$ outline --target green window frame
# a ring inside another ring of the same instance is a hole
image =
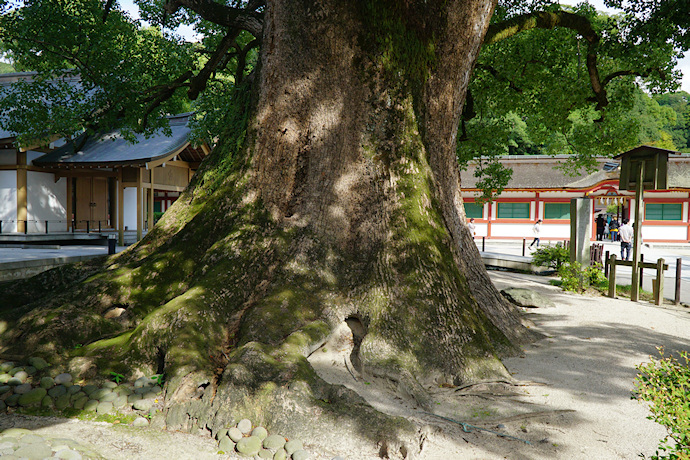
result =
[[[645,220],[651,220],[682,221],[682,210],[683,206],[682,203],[645,203]]]
[[[510,202],[500,203],[500,201],[497,205],[497,217],[500,219],[529,219],[530,215],[530,203],[520,203]]]
[[[544,203],[544,219],[570,219],[570,203],[564,202],[566,203]]]
[[[483,218],[483,206],[473,202],[464,202],[465,212],[467,219],[472,218],[479,219]]]

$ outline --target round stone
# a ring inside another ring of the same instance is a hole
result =
[[[48,408],[54,408],[54,404],[53,400],[50,396],[46,396],[42,399],[41,403],[41,407]]]
[[[83,395],[73,401],[73,407],[78,410],[83,410],[86,404],[89,400],[88,396],[84,395]]]
[[[113,408],[113,406],[112,402],[102,402],[98,404],[97,409],[96,408],[97,413],[102,414],[111,412]]]
[[[16,366],[11,369],[10,369],[8,373],[12,376],[14,376],[21,371],[24,371],[24,368],[20,366]]]
[[[119,396],[115,393],[111,393],[113,392],[106,394],[102,397],[98,400],[100,401],[103,402],[113,402]]]
[[[68,449],[64,449],[55,453],[54,457],[59,459],[66,460],[82,460],[82,456],[79,452],[72,450]]]
[[[227,454],[235,451],[235,443],[229,438],[227,436],[223,436],[220,440],[219,442],[218,449],[223,452]]]
[[[257,437],[263,441],[268,435],[268,434],[267,430],[263,427],[258,427],[254,428],[254,429],[251,433],[252,436],[256,436]]]
[[[0,365],[0,372],[6,373],[15,367],[16,363],[8,361],[9,362],[4,362],[1,364]]]
[[[258,454],[258,456],[259,458],[269,460],[273,458],[273,453],[271,450],[265,449],[261,449]]]
[[[23,445],[31,444],[40,443],[44,442],[44,440],[41,436],[33,434],[27,434],[20,439],[20,444]]]
[[[89,399],[84,392],[78,392],[78,393],[70,395],[70,400],[73,404],[76,400],[83,398],[81,397],[87,397],[87,401]]]
[[[292,453],[292,460],[308,460],[308,453],[304,450],[300,449]]]
[[[123,407],[127,404],[128,400],[126,395],[120,395],[115,398],[112,402],[113,402],[113,406],[118,409]]]
[[[32,390],[32,385],[29,383],[25,383],[19,385],[14,388],[14,393],[22,395]]]
[[[22,384],[23,383],[24,383],[21,378],[16,377],[11,377],[6,383],[9,385],[14,387]]]
[[[125,386],[119,386],[112,391],[120,395],[124,395],[127,396],[133,393],[133,390]]]
[[[274,453],[273,460],[286,460],[287,458],[287,452],[282,448],[278,450]]]
[[[133,407],[134,409],[142,411],[147,411],[151,409],[153,405],[153,401],[149,399],[143,399],[135,401],[134,400]]]
[[[48,367],[49,367],[49,365],[43,358],[37,357],[32,357],[28,359],[29,364],[38,370],[42,370]]]
[[[291,440],[287,442],[286,443],[284,447],[289,456],[291,455],[295,452],[304,448],[301,441],[297,440]]]
[[[237,427],[243,434],[249,434],[252,430],[252,424],[250,420],[246,419],[243,419],[238,422]]]
[[[18,401],[21,395],[14,394],[5,399],[6,406],[13,407],[17,406],[18,402]]]
[[[0,400],[0,413],[5,412],[7,406],[3,400]]]
[[[14,456],[18,458],[39,459],[46,458],[52,456],[52,450],[46,443],[42,442],[41,443],[37,443],[20,446],[14,453]]]
[[[63,373],[58,375],[54,378],[54,379],[57,385],[66,384],[72,382],[72,375],[68,373]]]
[[[87,411],[95,411],[97,408],[99,404],[100,403],[96,400],[90,400],[86,402],[83,409]]]
[[[139,427],[145,427],[149,425],[149,421],[145,418],[143,417],[138,417],[132,422],[132,426]]]
[[[53,378],[47,376],[40,379],[40,386],[46,389],[50,389],[55,386],[55,382]]]
[[[111,381],[107,381],[102,384],[102,386],[103,388],[114,389],[118,387],[118,384],[115,382]]]
[[[112,390],[107,388],[102,388],[93,392],[89,395],[91,399],[102,400],[103,397],[109,394],[112,394]]]
[[[132,394],[128,396],[128,401],[131,405],[132,404],[137,401],[142,399],[142,395],[140,394]]]
[[[67,389],[68,388],[63,385],[58,385],[48,390],[48,394],[52,397],[56,398],[61,396],[67,394]]]
[[[35,406],[40,405],[43,399],[47,394],[47,390],[40,388],[33,389],[21,395],[18,400],[18,404],[24,407]]]
[[[249,436],[239,440],[236,445],[236,449],[238,452],[247,456],[252,456],[257,454],[261,449],[261,440],[257,437],[253,436]]]
[[[35,367],[31,366],[28,366],[24,368],[25,372],[31,376],[35,374],[36,374],[37,370]]]
[[[157,395],[157,393],[150,391],[147,392],[142,394],[143,399],[156,399]]]
[[[224,429],[221,429],[216,433],[215,438],[220,441],[223,438],[221,437],[227,436],[228,430],[227,428],[222,428]]]
[[[143,376],[135,380],[134,385],[135,388],[139,388],[152,385],[151,379],[147,377]]]
[[[90,384],[83,387],[82,390],[85,394],[90,396],[91,394],[97,390],[98,390],[98,387],[96,385]]]
[[[26,371],[22,370],[21,370],[13,375],[13,377],[17,379],[21,380],[22,383],[25,383],[27,380],[29,376],[29,375]]]
[[[238,428],[234,427],[233,427],[229,429],[227,434],[229,438],[236,442],[243,438],[243,434]]]
[[[12,390],[12,389],[13,388],[8,385],[3,385],[1,386],[0,387],[0,396]]]
[[[68,387],[68,393],[72,395],[73,395],[80,392],[82,389],[83,388],[79,385],[72,385]]]
[[[68,394],[64,394],[56,398],[55,403],[55,408],[59,410],[63,410],[70,406],[71,401],[70,400],[70,395]]]
[[[160,386],[156,385],[150,388],[150,392],[151,392],[157,395],[158,393],[159,395],[162,391],[162,389]]]
[[[279,435],[268,435],[263,441],[263,447],[267,449],[274,449],[272,450],[281,449],[285,444],[285,438]]]
[[[5,384],[9,381],[11,377],[9,374],[5,373],[1,374],[0,375],[0,384]]]

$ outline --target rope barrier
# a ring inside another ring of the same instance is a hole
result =
[[[475,426],[467,423],[455,420],[450,418],[427,412],[421,412],[428,415],[429,415],[448,421],[461,425],[464,432],[468,433],[472,432],[473,429],[481,431],[485,431],[496,435],[500,437],[508,438],[523,442],[528,445],[532,445],[529,441],[516,437],[495,431],[480,427]]]

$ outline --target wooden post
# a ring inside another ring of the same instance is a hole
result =
[[[676,280],[675,287],[675,297],[674,301],[675,305],[679,305],[680,303],[681,280],[682,266],[682,258],[676,258],[676,275],[675,282]]]
[[[657,279],[656,283],[657,285],[655,303],[657,305],[661,305],[663,302],[664,275],[664,265],[665,261],[663,258],[659,258],[657,262]]]
[[[639,286],[641,290],[643,287],[643,283],[644,255],[642,254],[640,254],[640,258],[639,275]]]
[[[616,298],[616,255],[612,253],[610,257],[609,268],[609,294],[608,294],[610,298]]]
[[[68,176],[69,177],[65,177],[66,181],[66,218],[67,222],[66,229],[68,232],[71,231],[73,225],[72,216],[73,211],[72,192],[72,177]]]
[[[137,241],[140,241],[142,239],[143,219],[143,195],[144,191],[143,184],[143,168],[138,168],[137,173],[137,234]]]
[[[640,246],[641,224],[641,210],[643,194],[643,185],[645,169],[645,162],[643,161],[639,163],[640,165],[636,187],[634,218],[633,254],[632,269],[631,294],[631,301],[639,301],[639,266]]]
[[[605,255],[604,270],[605,277],[608,277],[609,267],[609,259],[610,255],[609,252],[611,251],[606,251]]]
[[[150,187],[149,191],[148,212],[148,231],[152,230],[154,223],[154,168],[150,168]]]
[[[28,233],[28,205],[27,192],[28,188],[27,167],[27,152],[17,152],[17,193],[16,197],[17,213],[17,227],[16,231],[19,233]],[[23,228],[20,228],[20,222],[23,222]]]
[[[123,173],[123,167],[118,167],[117,202],[117,217],[118,239],[118,243],[120,246],[124,246],[124,196]]]

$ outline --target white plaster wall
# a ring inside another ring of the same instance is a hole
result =
[[[477,223],[475,220],[475,237],[480,237],[489,235],[488,234],[488,224],[484,223]]]
[[[643,242],[647,240],[674,240],[686,242],[687,240],[687,226],[668,226],[660,225],[658,226],[642,225],[642,238]]]
[[[137,190],[135,187],[126,187],[123,194],[124,208],[124,226],[128,228],[128,230],[137,230],[137,198],[136,194]]]
[[[27,171],[27,184],[28,188],[27,199],[27,208],[29,224],[28,229],[29,233],[46,232],[46,221],[50,221],[48,227],[48,232],[62,232],[67,231],[67,178],[60,178],[56,183],[54,174],[31,171]]]
[[[0,149],[0,164],[5,165],[16,165],[17,161],[16,151],[12,149]]]
[[[16,221],[17,217],[17,194],[16,171],[0,171],[0,221],[2,221],[2,233],[17,232],[17,227]]]
[[[555,224],[543,223],[541,226],[541,230],[540,234],[542,238],[547,238],[570,239],[570,224]]]
[[[535,236],[532,230],[534,224],[523,224],[497,223],[493,222],[491,228],[492,236],[501,237],[508,237],[518,239],[526,238],[531,240]],[[541,224],[540,234],[540,238],[570,239],[570,228],[568,224],[547,224]],[[479,224],[477,227],[477,236],[484,236],[486,233],[479,235]]]

